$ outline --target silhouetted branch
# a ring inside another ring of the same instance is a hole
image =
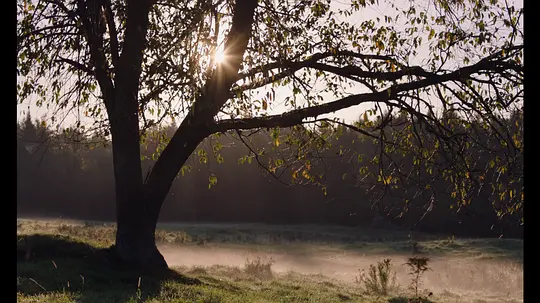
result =
[[[111,51],[112,64],[116,67],[118,63],[119,57],[119,50],[117,32],[113,13],[111,8],[111,4],[110,0],[105,0],[103,5],[107,24],[109,31]]]
[[[283,114],[264,117],[249,118],[243,119],[232,119],[222,120],[215,123],[212,129],[215,132],[221,132],[232,129],[250,129],[262,127],[270,128],[275,127],[289,127],[298,124],[302,124],[305,119],[312,118],[364,103],[369,102],[386,102],[397,98],[399,93],[415,90],[450,81],[461,81],[478,72],[500,67],[500,61],[492,61],[484,59],[472,65],[466,66],[449,73],[437,75],[431,75],[427,78],[407,83],[397,84],[393,85],[382,91],[352,95],[341,99],[324,104],[290,111]]]
[[[55,61],[59,62],[63,62],[68,64],[79,70],[84,72],[90,75],[94,75],[94,71],[89,67],[82,64],[81,63],[68,58],[58,57],[60,58]]]

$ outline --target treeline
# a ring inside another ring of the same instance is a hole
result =
[[[288,165],[300,148],[276,148],[276,136],[272,130],[256,132],[242,139],[234,134],[225,134],[205,140],[179,174],[163,206],[159,221],[228,222],[258,222],[274,224],[332,224],[336,225],[410,228],[423,231],[453,234],[457,236],[489,236],[522,237],[522,226],[519,221],[520,211],[501,217],[496,214],[498,210],[491,186],[480,187],[472,203],[459,207],[455,206],[456,189],[442,176],[427,185],[402,181],[398,187],[398,176],[392,166],[400,164],[402,169],[412,171],[417,159],[414,155],[385,149],[385,153],[397,161],[381,170],[382,153],[377,141],[346,128],[340,128],[340,135],[324,137],[330,144],[316,155],[309,151],[313,168],[306,169],[306,162],[297,161]],[[92,220],[115,220],[113,171],[111,145],[100,137],[87,137],[75,131],[49,129],[43,122],[27,116],[17,127],[17,207],[19,216],[61,216],[70,218]],[[174,132],[174,126],[149,130],[146,142],[141,149],[144,173],[149,171],[166,138]],[[408,123],[406,117],[397,117],[405,122],[386,127],[388,138],[402,133]],[[489,166],[488,155],[479,151],[475,165],[479,167]],[[378,176],[381,171],[394,171],[394,181],[383,180]],[[505,123],[519,125],[522,121],[522,115],[512,115]],[[309,181],[307,173],[319,176],[324,182],[296,182],[300,180]],[[286,137],[294,130],[281,130],[280,136]],[[429,202],[437,192],[435,206]],[[402,142],[403,138],[396,136],[394,142]],[[509,184],[499,176],[498,182]],[[489,141],[489,135],[484,134],[484,140]],[[512,188],[520,188],[520,182]],[[424,171],[416,175],[427,175]]]

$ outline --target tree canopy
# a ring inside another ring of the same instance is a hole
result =
[[[52,109],[51,123],[60,123],[58,113],[75,108],[93,122],[92,132],[112,137],[118,210],[124,209],[127,202],[145,196],[139,215],[157,218],[161,205],[176,175],[204,138],[217,133],[234,133],[242,142],[250,147],[247,130],[270,129],[274,149],[282,149],[289,161],[276,158],[264,165],[271,174],[288,169],[294,178],[300,173],[306,180],[324,186],[324,174],[316,173],[312,163],[323,150],[330,148],[327,137],[339,135],[341,126],[353,129],[366,139],[376,140],[379,154],[372,158],[383,198],[393,187],[415,183],[432,201],[437,200],[433,185],[439,177],[451,180],[454,188],[449,192],[459,205],[468,205],[485,184],[492,187],[501,214],[520,209],[523,203],[522,172],[523,141],[520,120],[509,117],[523,115],[523,9],[506,0],[431,0],[400,3],[392,1],[343,1],[199,0],[195,1],[137,0],[18,0],[17,43],[18,101],[33,99],[35,104]],[[174,134],[164,141],[165,146],[147,178],[142,180],[139,145],[145,139],[147,128],[168,121],[179,121],[180,125]],[[359,105],[368,105],[357,124],[347,123],[327,115]],[[412,154],[412,163],[393,161],[395,154]],[[257,158],[265,156],[264,151],[251,148],[250,154]],[[478,154],[492,155],[492,161],[480,163]],[[278,129],[293,127],[285,134]]]

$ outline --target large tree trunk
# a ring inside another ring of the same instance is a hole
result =
[[[144,189],[140,155],[139,112],[138,95],[143,53],[145,47],[147,30],[149,21],[148,16],[152,1],[127,1],[127,19],[123,50],[121,56],[117,61],[114,94],[108,96],[106,104],[111,128],[116,197],[117,227],[116,240],[113,252],[119,261],[130,268],[157,269],[167,268],[167,264],[157,248],[155,242],[155,231],[158,217],[148,216],[148,206],[154,203]]]
[[[155,242],[155,235],[156,227],[162,205],[180,168],[199,144],[209,133],[204,125],[190,125],[191,118],[187,118],[177,131],[155,165],[147,184],[142,184],[142,174],[138,135],[135,139],[128,129],[124,129],[128,123],[124,122],[118,129],[123,131],[117,131],[113,144],[113,154],[116,182],[117,228],[115,252],[119,259],[128,266],[133,266],[145,269],[162,269],[167,268],[167,264],[157,248]],[[127,140],[119,140],[123,137]]]
[[[148,214],[149,206],[156,203],[151,196],[146,194],[143,186],[140,153],[140,145],[137,109],[137,103],[130,100],[130,95],[118,92],[114,107],[110,111],[110,119],[113,153],[113,161],[115,180],[117,229],[115,245],[113,251],[117,260],[124,265],[131,268],[154,269],[162,269],[167,268],[167,264],[157,248],[155,242],[155,231],[158,217]]]
[[[123,267],[155,271],[153,270],[167,269],[168,266],[164,258],[157,248],[155,241],[155,233],[157,220],[154,221],[150,216],[130,213],[118,205],[117,208],[122,215],[117,215],[117,227],[116,240],[113,252],[120,262]],[[144,199],[139,199],[135,204],[145,204]]]
[[[193,109],[184,120],[154,166],[146,184],[143,184],[140,154],[138,118],[139,109],[137,100],[142,58],[148,21],[149,6],[139,7],[128,1],[128,16],[123,53],[119,60],[114,97],[109,96],[109,100],[106,104],[110,120],[113,148],[113,161],[116,187],[117,231],[114,251],[119,259],[128,266],[146,269],[160,269],[167,268],[167,263],[155,245],[155,231],[162,204],[173,182],[181,167],[202,140],[212,133],[213,118],[228,98],[228,91],[236,79],[249,38],[257,0],[236,0],[232,26],[225,45],[229,57],[228,64],[218,66],[213,76],[206,85],[207,93],[198,96]]]
[[[155,233],[158,216],[149,215],[149,206],[153,204],[161,204],[161,201],[152,201],[150,197],[144,194],[138,144],[129,148],[113,140],[113,154],[116,185],[116,206],[117,228],[114,252],[120,261],[129,267],[161,269],[167,268],[167,264],[157,248],[155,242]]]

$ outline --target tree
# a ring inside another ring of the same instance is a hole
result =
[[[155,246],[154,234],[162,203],[182,166],[203,139],[213,134],[235,130],[242,139],[242,130],[263,128],[274,129],[274,146],[279,147],[279,128],[311,123],[320,126],[342,124],[382,142],[387,142],[383,130],[391,115],[383,116],[383,107],[410,115],[414,125],[421,125],[453,152],[465,138],[459,131],[445,124],[435,109],[450,106],[465,119],[471,111],[490,125],[522,102],[523,63],[520,25],[522,10],[498,1],[456,1],[434,0],[421,12],[417,5],[405,8],[392,5],[395,13],[358,22],[356,12],[365,12],[374,2],[352,0],[350,5],[339,7],[328,0],[271,1],[267,0],[202,0],[181,2],[165,0],[18,0],[17,53],[18,97],[21,101],[33,96],[37,106],[44,104],[53,108],[52,123],[59,123],[57,116],[62,110],[76,109],[95,122],[93,132],[112,137],[116,197],[117,231],[114,252],[124,262],[142,267],[166,268],[167,264]],[[148,128],[167,120],[182,120],[146,178],[142,176],[140,145]],[[319,116],[362,104],[374,104],[373,113],[380,111],[380,119],[374,122],[366,118],[365,123],[371,125],[371,131]],[[314,132],[305,127],[296,129],[303,134],[290,143],[307,155],[311,152],[299,145],[307,138],[313,138]],[[277,105],[276,96],[285,100],[285,112],[269,114],[272,105]],[[352,92],[345,87],[353,84],[356,90]],[[254,95],[262,88],[266,95]],[[500,140],[508,140],[502,132]]]

